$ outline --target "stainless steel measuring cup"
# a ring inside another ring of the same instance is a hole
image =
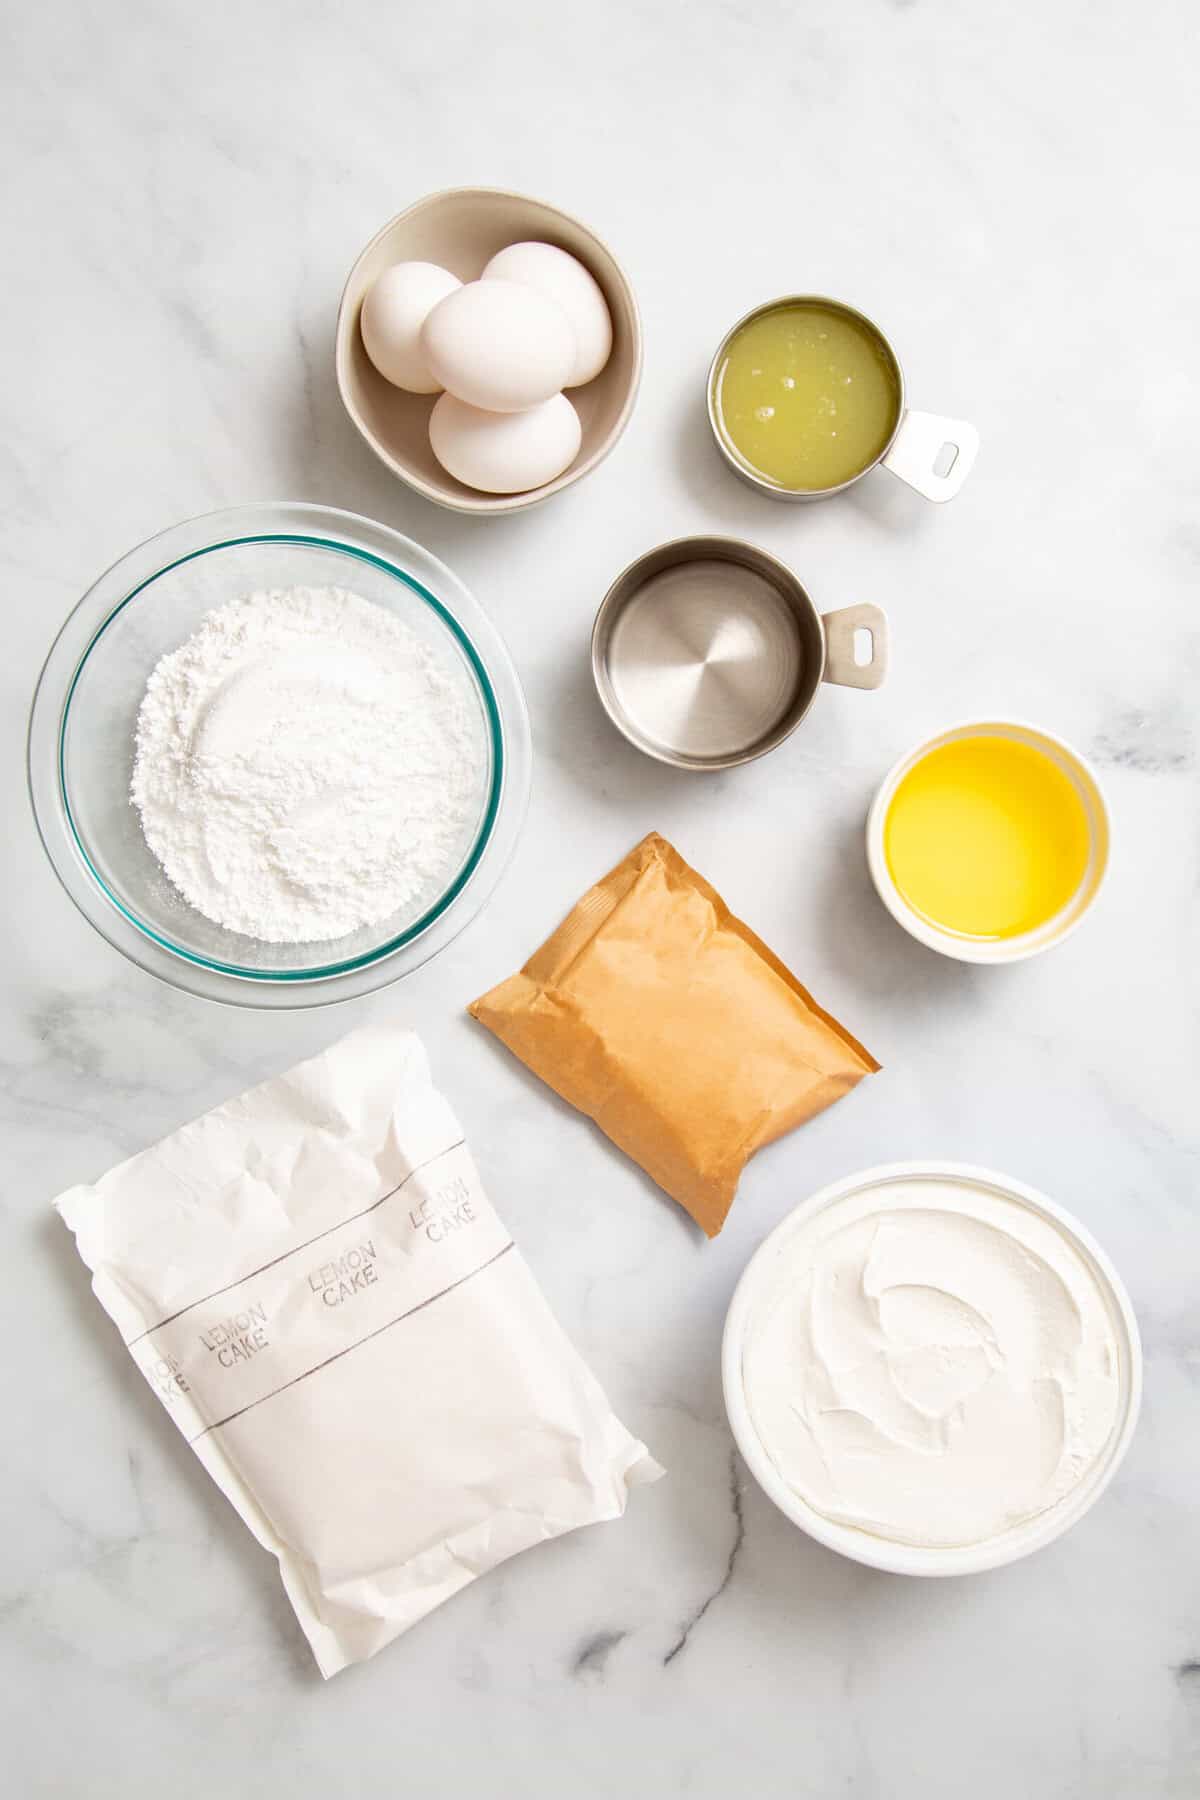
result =
[[[758,547],[725,537],[697,536],[662,544],[633,562],[610,587],[598,611],[592,635],[592,669],[599,697],[613,723],[639,750],[674,767],[693,770],[724,770],[752,760],[781,744],[808,714],[823,681],[866,690],[881,686],[887,667],[887,621],[880,608],[863,603],[822,615],[792,570]]]
[[[708,416],[716,443],[729,467],[748,485],[779,500],[812,501],[845,491],[881,464],[927,499],[941,503],[954,497],[965,483],[979,449],[979,434],[971,423],[908,408],[905,403],[905,383],[902,367],[891,343],[877,325],[858,309],[839,301],[816,295],[784,296],[752,309],[725,334],[710,364],[707,382]],[[719,373],[728,348],[739,332],[753,321],[776,310],[796,306],[820,307],[840,314],[860,325],[875,341],[894,373],[898,396],[896,418],[890,436],[877,456],[843,483],[815,489],[796,489],[777,483],[745,463],[727,437],[721,421],[717,392]]]

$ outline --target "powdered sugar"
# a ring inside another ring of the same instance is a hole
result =
[[[326,941],[404,913],[415,915],[439,896],[462,863],[480,815],[485,756],[481,719],[465,675],[457,676],[399,617],[343,589],[298,588],[260,592],[209,612],[192,638],[160,660],[149,678],[138,716],[131,792],[148,845],[183,898],[217,924],[272,944]]]

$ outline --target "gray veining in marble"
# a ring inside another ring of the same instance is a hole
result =
[[[4,1442],[0,1551],[0,1752],[13,1800],[353,1796],[853,1795],[854,1800],[1185,1800],[1200,1790],[1200,1111],[1197,1107],[1198,699],[1195,292],[1196,14],[1187,0],[1000,7],[977,0],[756,0],[389,4],[63,0],[4,12],[2,86],[4,280],[0,284],[0,547],[8,631],[0,668],[3,810]],[[533,1551],[477,1585],[368,1665],[321,1685],[274,1573],[129,1367],[48,1204],[53,1195],[373,1013],[419,1027],[499,1204],[571,1334],[671,1476],[634,1498],[626,1519]],[[533,806],[518,857],[486,914],[439,960],[376,1002],[336,1013],[262,1017],[189,1002],[124,965],[75,914],[45,865],[24,803],[23,716],[38,666],[62,617],[94,575],[133,543],[186,514],[285,495],[350,507],[407,531],[455,566],[499,621],[528,687],[537,753]],[[734,1458],[719,1396],[719,1325],[738,1272],[766,1229],[809,1190],[860,1165],[926,1154],[996,1165],[1052,1193],[1090,1225],[1125,1274],[1145,1332],[1148,1386],[1141,1430],[1116,1485],[1076,1532],[1029,1562],[973,1580],[916,1584],[849,1565],[793,1532]],[[886,1065],[848,1101],[754,1161],[725,1234],[710,1247],[642,1177],[463,1018],[463,1003],[519,963],[579,892],[651,826],[668,834]],[[646,317],[647,381],[628,438],[596,475],[544,510],[501,521],[461,520],[409,496],[363,448],[337,404],[330,349],[341,278],[375,227],[424,191],[470,181],[539,193],[592,221],[629,265]],[[706,529],[749,536],[792,563],[823,608],[869,598],[890,611],[893,670],[880,694],[826,692],[794,741],[762,764],[704,780],[647,763],[613,733],[591,695],[586,644],[595,603],[623,563],[662,537]],[[872,787],[900,750],[948,719],[994,711],[1040,720],[1093,755],[1114,809],[1115,862],[1097,914],[1053,956],[999,972],[944,963],[895,929],[869,888],[860,833]],[[903,357],[914,404],[973,418],[984,443],[971,483],[949,508],[928,507],[882,473],[824,507],[779,508],[731,478],[706,438],[702,373],[723,329],[757,300],[798,288],[841,294],[883,322]]]

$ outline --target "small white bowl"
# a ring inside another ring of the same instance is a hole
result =
[[[722,1347],[722,1380],[727,1415],[738,1450],[755,1480],[778,1509],[809,1536],[852,1560],[892,1573],[936,1577],[977,1573],[1017,1561],[1059,1538],[1094,1505],[1117,1471],[1134,1433],[1141,1401],[1143,1360],[1137,1323],[1124,1285],[1105,1253],[1077,1220],[1037,1191],[1005,1175],[966,1164],[917,1161],[876,1166],[829,1185],[791,1212],[755,1251],[738,1282],[727,1314]],[[1118,1347],[1120,1386],[1120,1416],[1105,1452],[1077,1487],[1042,1514],[1005,1533],[968,1547],[938,1548],[901,1544],[831,1520],[810,1507],[782,1478],[758,1434],[745,1397],[742,1367],[745,1339],[758,1302],[791,1235],[822,1210],[866,1188],[915,1179],[954,1180],[987,1187],[1005,1199],[1023,1204],[1058,1228],[1088,1268],[1105,1297]]]
[[[1015,963],[1035,955],[1061,942],[1076,928],[1097,897],[1107,867],[1110,839],[1109,810],[1096,776],[1080,754],[1065,741],[1033,725],[1017,721],[980,720],[954,724],[922,742],[897,761],[885,777],[872,802],[866,825],[867,859],[873,882],[884,904],[898,923],[923,945],[956,960],[981,964]],[[1086,813],[1091,847],[1087,869],[1074,895],[1058,914],[1032,931],[1004,939],[974,939],[940,929],[909,907],[892,879],[884,852],[884,828],[891,801],[902,778],[928,753],[951,741],[982,735],[1007,737],[1041,750],[1068,776],[1080,797]]]

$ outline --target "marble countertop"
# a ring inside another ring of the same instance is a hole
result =
[[[1197,628],[1195,258],[1178,171],[1196,162],[1192,8],[1163,0],[1127,11],[1068,0],[1032,11],[918,0],[477,5],[131,4],[115,13],[69,1],[12,15],[3,67],[4,217],[0,405],[6,650],[0,666],[3,797],[4,1529],[0,1536],[0,1750],[13,1797],[393,1796],[852,1795],[857,1800],[1182,1800],[1200,1788],[1200,1201],[1197,1196]],[[419,1028],[503,1212],[564,1323],[670,1479],[634,1495],[626,1518],[529,1553],[479,1583],[369,1664],[321,1685],[269,1561],[167,1426],[91,1296],[51,1197],[372,1015]],[[310,498],[372,515],[419,539],[464,577],[504,631],[528,691],[537,754],[531,814],[514,863],[486,913],[438,960],[369,1004],[284,1016],[225,1011],[174,993],[125,963],[77,916],[46,865],[24,801],[23,718],[40,659],[81,590],[128,546],[187,514],[266,497]],[[1127,1463],[1099,1507],[1068,1537],[1025,1563],[976,1579],[921,1583],[856,1568],[799,1535],[766,1501],[733,1454],[719,1390],[719,1326],[737,1275],[764,1232],[811,1189],[869,1163],[926,1155],[1002,1167],[1078,1213],[1124,1272],[1146,1339],[1146,1407]],[[521,1073],[463,1014],[464,1003],[517,964],[585,887],[652,826],[666,833],[886,1065],[850,1099],[752,1162],[725,1234],[711,1246],[588,1126]],[[467,181],[543,194],[592,222],[628,264],[645,314],[647,378],[630,432],[601,470],[544,509],[506,520],[460,520],[411,496],[356,439],[332,383],[332,327],[343,274],[375,227],[419,194]],[[591,695],[586,643],[597,598],[627,560],[659,539],[701,529],[746,535],[791,562],[824,608],[869,598],[891,614],[892,673],[877,695],[827,690],[798,737],[758,766],[699,780],[649,763],[617,739]],[[996,972],[941,961],[895,928],[870,889],[860,835],[871,790],[898,752],[949,719],[993,712],[1041,721],[1092,756],[1113,806],[1116,852],[1102,904],[1071,941],[1046,958]],[[782,508],[740,486],[719,463],[702,422],[702,376],[716,339],[753,302],[797,287],[845,295],[888,327],[917,404],[974,419],[984,442],[971,482],[951,507],[928,506],[882,472],[823,507]]]

